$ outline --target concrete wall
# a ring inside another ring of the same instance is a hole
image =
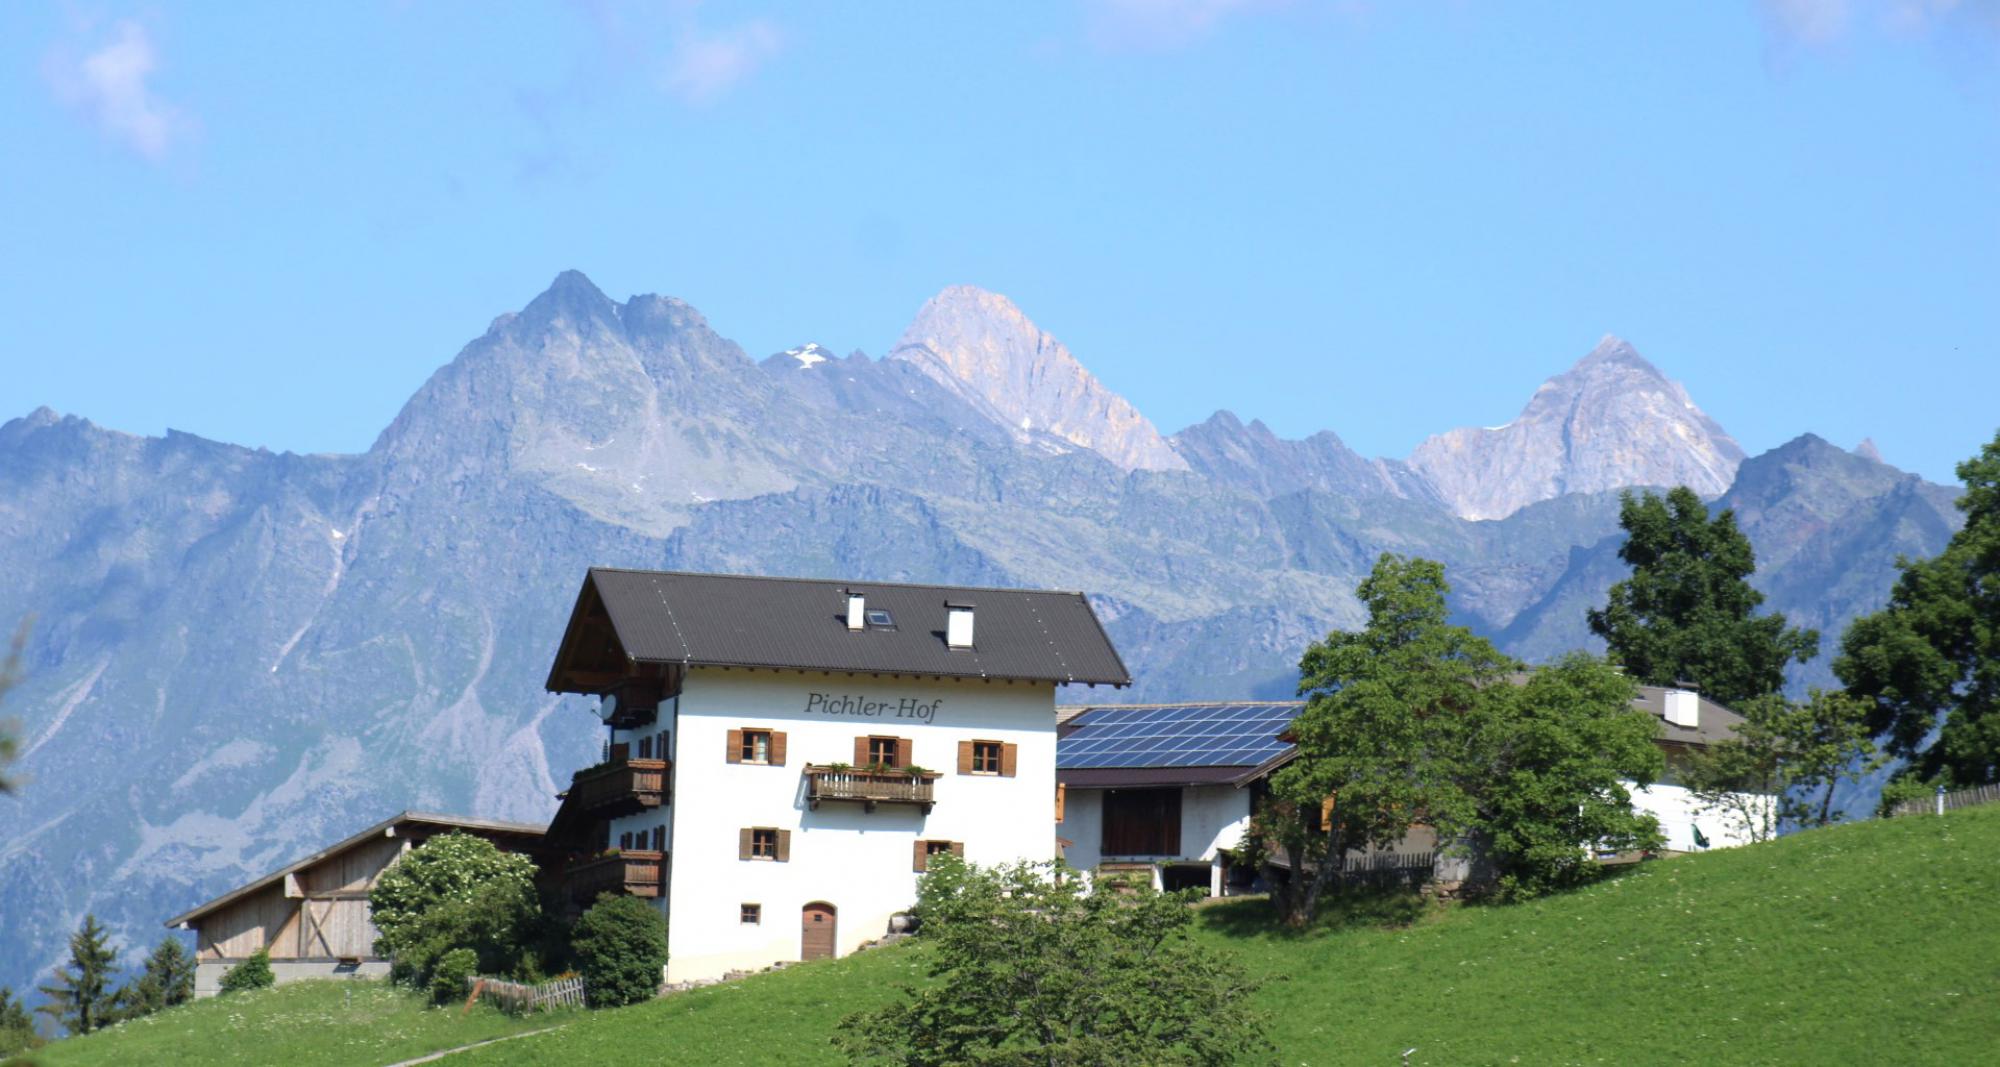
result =
[[[272,960],[271,967],[278,984],[310,979],[342,979],[354,977],[384,977],[389,973],[390,963],[385,960],[364,960],[357,964],[342,964],[336,960]],[[203,959],[197,963],[195,978],[195,997],[213,996],[219,991],[222,976],[241,960]]]
[[[822,900],[836,908],[838,954],[886,934],[890,917],[915,901],[914,843],[926,839],[963,842],[966,861],[982,864],[1054,858],[1055,726],[1053,685],[1035,684],[696,669],[685,682],[673,731],[675,771],[670,882],[670,981],[686,981],[800,958],[802,907]],[[853,761],[855,737],[873,734],[911,739],[914,763],[939,772],[930,814],[910,805],[824,802],[816,812],[806,805],[804,765]],[[786,765],[728,764],[725,753],[728,730],[765,727],[787,733]],[[956,774],[958,741],[978,739],[1018,745],[1014,777]],[[738,859],[740,828],[771,827],[791,830],[788,862]],[[817,692],[888,705],[871,715],[807,711],[808,697]],[[935,706],[927,719],[897,712],[903,700]],[[743,903],[761,904],[761,924],[739,922]]]
[[[1162,859],[1213,860],[1219,850],[1233,850],[1239,845],[1251,815],[1249,790],[1225,786],[1190,786],[1182,789],[1180,855],[1169,857],[1110,857],[1117,859]],[[1063,851],[1070,865],[1083,869],[1092,869],[1107,858],[1101,854],[1103,800],[1104,790],[1071,788],[1065,790],[1065,821],[1057,826],[1057,835],[1073,843]]]

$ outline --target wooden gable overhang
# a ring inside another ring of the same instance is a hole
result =
[[[594,577],[587,574],[574,606],[545,686],[550,692],[598,695],[609,694],[635,672],[635,665],[619,638],[616,627],[597,588]]]

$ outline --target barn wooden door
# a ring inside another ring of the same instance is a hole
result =
[[[836,955],[836,916],[834,907],[824,902],[814,902],[804,906],[802,910],[801,960],[832,958]]]

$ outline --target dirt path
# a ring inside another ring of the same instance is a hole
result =
[[[536,1030],[484,1040],[461,1046],[435,1052],[419,1057],[402,1061],[388,1065],[388,1067],[412,1067],[433,1062],[454,1054],[501,1042],[552,1032],[561,1028],[559,1025]]]

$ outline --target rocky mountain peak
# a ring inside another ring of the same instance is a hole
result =
[[[1744,454],[1737,442],[1695,405],[1684,387],[1667,377],[1624,340],[1608,334],[1567,372],[1545,381],[1515,419],[1501,426],[1457,429],[1425,440],[1412,454],[1409,461],[1460,516],[1473,519],[1499,519],[1530,503],[1568,493],[1587,493],[1628,487],[1687,485],[1709,498],[1726,491]]]
[[[925,303],[887,358],[907,361],[988,416],[1014,430],[1023,440],[1044,433],[1094,451],[1126,469],[1183,470],[1188,465],[1136,407],[1098,382],[1060,342],[1039,328],[1007,297],[971,286],[948,287]]]

